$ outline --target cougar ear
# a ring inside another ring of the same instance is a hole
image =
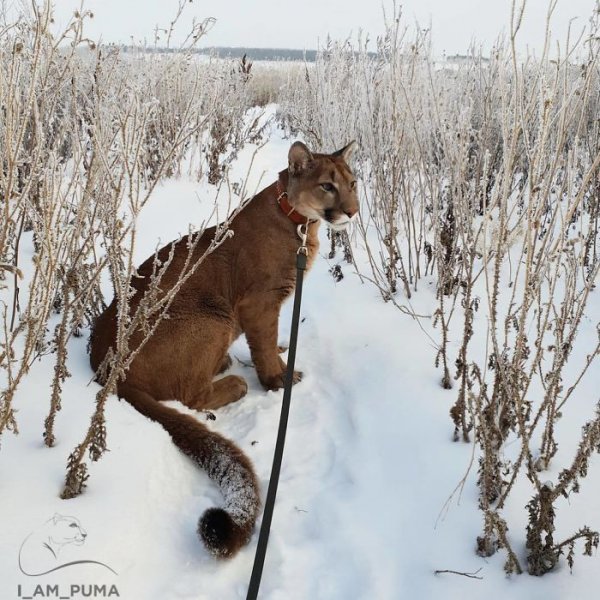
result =
[[[305,171],[313,160],[313,156],[307,146],[301,142],[298,141],[293,143],[289,150],[288,159],[289,171],[291,175],[296,175]]]
[[[348,161],[357,147],[357,142],[354,140],[348,144],[341,149],[333,153],[333,156],[338,157],[342,157],[345,162],[349,162]]]

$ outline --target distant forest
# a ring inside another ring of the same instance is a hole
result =
[[[315,62],[318,51],[280,48],[223,47],[215,46],[214,47],[198,48],[191,50],[195,53],[208,56],[216,56],[222,58],[231,58],[240,59],[244,57],[252,61],[288,61]],[[489,63],[489,57],[476,57],[471,55],[456,54],[445,56],[443,60],[448,63],[457,64],[480,60],[485,64]],[[145,46],[144,50],[150,53],[154,52],[167,53],[178,52],[179,48],[172,48]],[[121,50],[126,51],[140,50],[138,46],[123,46]],[[367,52],[370,57],[377,57],[377,52]]]
[[[223,58],[242,58],[245,54],[248,59],[255,61],[298,61],[315,62],[317,53],[317,50],[306,50],[275,48],[256,48],[234,47],[209,47],[192,50],[197,54],[217,56]],[[146,52],[154,52],[169,53],[178,51],[178,48],[169,48],[145,46]],[[140,49],[133,46],[126,46],[122,48],[125,52]]]
[[[245,55],[249,60],[264,61],[300,61],[315,62],[317,53],[317,50],[305,50],[278,48],[255,48],[233,47],[211,47],[198,49],[199,54],[214,55],[224,58],[241,58]]]
[[[248,60],[255,61],[290,61],[315,62],[317,54],[317,50],[305,50],[281,48],[259,48],[237,47],[215,47],[197,48],[192,51],[198,54],[217,56],[221,58],[241,58],[245,55]],[[154,52],[169,53],[178,51],[178,48],[169,48],[145,46],[146,52]],[[140,49],[138,47],[130,46],[121,47],[126,52]],[[377,56],[375,52],[367,53],[372,56]]]

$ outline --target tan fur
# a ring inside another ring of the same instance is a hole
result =
[[[216,451],[239,452],[231,443],[202,426],[189,433],[195,440],[186,442],[180,430],[187,421],[178,421],[178,411],[157,405],[156,400],[178,399],[192,409],[215,409],[240,399],[247,392],[247,384],[241,377],[230,375],[212,380],[230,365],[228,347],[243,332],[246,336],[259,380],[266,389],[276,390],[282,387],[286,365],[279,355],[277,343],[279,314],[282,303],[295,288],[295,258],[299,243],[295,225],[277,205],[277,187],[275,182],[255,196],[232,223],[234,235],[213,252],[180,290],[170,308],[169,317],[161,322],[153,335],[135,358],[119,387],[119,395],[126,398],[142,413],[163,424],[181,448],[206,468],[206,447],[201,451],[193,450],[199,436],[212,436],[210,446],[218,440]],[[332,155],[314,154],[297,141],[289,150],[289,168],[280,173],[281,186],[287,190],[289,202],[297,212],[316,221],[308,224],[308,265],[312,265],[317,253],[319,220],[326,220],[334,227],[344,227],[359,209],[354,177],[346,162],[353,143]],[[117,304],[115,300],[95,322],[91,343],[91,365],[96,370],[115,341]],[[215,549],[201,530],[204,540],[215,554],[229,556],[247,541],[258,512],[259,505],[257,488],[253,507],[247,511],[241,535],[224,549],[218,540]],[[187,251],[185,238],[175,243],[175,257],[162,279],[161,287],[164,291],[174,285],[185,261]],[[153,255],[138,268],[139,277],[132,279],[136,292],[131,301],[134,310],[143,295],[153,270]],[[205,232],[194,253],[200,257],[215,234],[212,227]],[[249,485],[258,488],[250,463],[245,459]],[[165,260],[172,250],[171,243],[159,251],[158,260]],[[130,347],[135,348],[142,336],[141,332],[131,340]],[[296,372],[295,382],[301,378]]]

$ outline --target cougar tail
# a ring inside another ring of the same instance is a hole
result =
[[[181,450],[207,472],[208,476],[218,485],[225,500],[225,508],[211,508],[205,511],[198,523],[198,533],[208,550],[215,556],[221,558],[230,558],[249,541],[260,509],[260,497],[257,479],[250,461],[239,448],[218,433],[213,432],[192,417],[181,413],[156,400],[149,394],[126,383],[119,383],[118,388],[118,395],[126,400],[143,415],[161,424]]]

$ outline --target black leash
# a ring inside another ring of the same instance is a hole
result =
[[[266,553],[283,456],[290,406],[297,342],[303,278],[307,262],[307,249],[306,245],[307,231],[306,225],[300,225],[297,232],[303,242],[298,251],[296,261],[297,274],[288,357],[280,419],[270,479],[265,503],[263,516],[254,563],[247,595],[247,600],[256,600],[258,595]]]

